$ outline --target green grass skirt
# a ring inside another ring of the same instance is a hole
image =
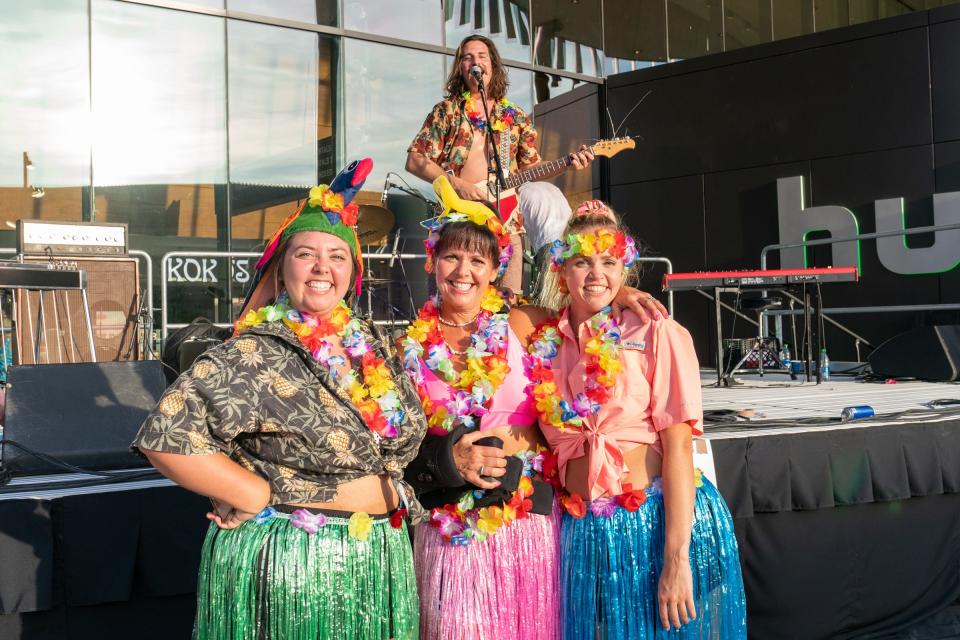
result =
[[[386,518],[375,520],[365,542],[349,536],[346,520],[332,518],[313,535],[292,526],[287,518],[274,518],[260,525],[251,520],[234,530],[222,530],[211,524],[204,542],[198,584],[197,614],[193,636],[195,640],[360,640],[415,639],[418,634],[418,603],[410,543],[405,524],[400,528],[392,528]]]

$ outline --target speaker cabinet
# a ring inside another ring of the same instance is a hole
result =
[[[960,324],[922,327],[899,334],[883,343],[869,356],[868,361],[874,373],[886,377],[909,377],[934,381],[956,381],[960,376]]]
[[[166,386],[166,382],[160,361],[151,361],[31,365],[11,367],[8,372],[5,427],[0,464],[14,476],[61,472],[65,470],[15,447],[12,442],[80,468],[99,470],[145,467],[149,464],[140,456],[129,451],[129,446],[147,415],[154,408]]]
[[[133,257],[98,257],[80,258],[65,256],[56,257],[52,260],[67,262],[86,272],[88,300],[97,362],[139,359],[136,317],[139,307],[139,262]],[[15,315],[17,347],[16,364],[76,363],[92,361],[82,300],[81,291],[37,291],[17,290]],[[27,262],[47,262],[52,258],[32,256],[23,258]],[[38,337],[37,322],[42,299],[43,319]]]

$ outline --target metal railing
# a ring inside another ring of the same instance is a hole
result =
[[[767,245],[762,249],[760,257],[760,270],[767,270],[767,256],[770,251],[795,248],[802,248],[889,237],[904,236],[941,231],[960,229],[960,223],[942,225],[935,225],[890,231],[866,233],[844,238],[833,238]],[[874,306],[821,308],[822,316],[825,321],[853,338],[857,344],[859,353],[859,342],[873,347],[871,343],[847,327],[832,319],[828,315],[864,313],[901,312],[940,310],[960,310],[960,304],[939,303],[926,305],[880,305]],[[779,338],[782,334],[781,316],[803,314],[802,310],[791,310],[768,311],[761,314],[761,336],[763,331],[762,317],[767,315],[776,317],[776,332]]]
[[[239,252],[217,251],[213,252],[195,251],[175,251],[164,254],[161,260],[161,270],[162,278],[160,310],[161,314],[161,343],[166,340],[170,330],[185,327],[187,323],[171,323],[169,319],[168,298],[168,288],[169,282],[167,278],[170,260],[177,257],[198,258],[259,258],[262,254],[258,252]],[[363,260],[424,260],[427,254],[406,253],[361,253]],[[659,263],[664,264],[667,273],[673,273],[673,266],[671,261],[664,257],[639,257],[637,262]],[[667,307],[671,317],[674,312],[673,292],[668,292],[668,302]],[[381,321],[374,321],[378,324],[407,324],[403,321]],[[219,327],[226,328],[231,327],[233,323],[213,323]],[[227,276],[232,278],[232,273]]]

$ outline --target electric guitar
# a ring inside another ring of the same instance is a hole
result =
[[[500,191],[500,206],[498,212],[505,227],[515,229],[521,227],[523,223],[519,214],[519,197],[515,191],[525,183],[553,176],[557,171],[572,164],[572,156],[569,155],[559,159],[542,163],[532,168],[512,173],[505,178],[507,188]],[[635,148],[635,142],[633,138],[624,137],[600,140],[589,147],[595,155],[610,158],[624,150]],[[486,191],[494,205],[495,183],[493,179],[475,183],[477,187]]]

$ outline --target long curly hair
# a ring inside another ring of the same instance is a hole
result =
[[[462,75],[460,68],[464,57],[464,50],[467,44],[473,41],[483,42],[488,49],[491,66],[491,80],[485,88],[488,98],[498,101],[505,97],[509,83],[506,69],[502,62],[502,59],[493,41],[483,35],[469,35],[459,44],[445,86],[447,97],[453,98],[461,95],[468,90],[468,86]]]

